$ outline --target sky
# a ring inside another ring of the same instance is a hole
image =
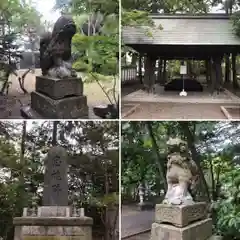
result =
[[[35,1],[35,4],[38,10],[43,16],[44,20],[47,20],[51,22],[55,22],[59,17],[60,16],[60,12],[58,11],[53,11],[54,3],[55,5],[55,0],[42,0],[40,1]],[[216,13],[216,12],[220,13],[225,11],[222,10],[219,11],[220,7],[221,8],[219,4],[218,6],[213,8],[211,12]]]
[[[43,16],[44,20],[50,21],[51,22],[55,22],[60,16],[60,12],[54,11],[53,12],[54,3],[55,5],[55,0],[43,0],[39,1],[36,1],[35,4],[37,9]]]

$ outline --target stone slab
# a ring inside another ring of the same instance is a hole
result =
[[[38,217],[70,217],[71,213],[71,207],[57,206],[40,206],[42,207],[38,207],[38,214],[37,212]]]
[[[207,208],[206,203],[202,202],[198,202],[200,203],[196,203],[189,205],[176,205],[160,204],[156,204],[155,213],[155,222],[160,223],[170,223],[176,226],[181,227],[187,226],[190,223],[194,222],[194,221],[203,219],[207,217]]]
[[[86,96],[77,96],[64,98],[59,100],[55,100],[50,98],[47,96],[37,92],[32,92],[31,95],[31,108],[41,115],[45,118],[54,119],[69,119],[88,118],[88,111],[87,100]]]
[[[92,225],[93,223],[93,219],[88,217],[15,217],[13,220],[13,224],[17,226],[81,226]]]
[[[83,94],[83,83],[81,78],[77,78],[59,79],[52,78],[41,76],[36,76],[36,85],[35,87],[36,91],[45,94],[50,97],[54,99],[61,99],[68,96],[82,96]]]
[[[209,239],[212,235],[212,219],[206,219],[191,224],[188,226],[183,228],[179,228],[168,224],[164,224],[154,223],[152,225],[151,236],[151,240],[205,240]]]

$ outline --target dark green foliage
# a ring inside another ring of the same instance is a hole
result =
[[[239,37],[240,37],[240,13],[239,11],[235,13],[231,16],[231,17],[233,25],[233,30],[235,34]]]

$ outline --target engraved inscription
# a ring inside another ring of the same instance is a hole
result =
[[[67,169],[68,168],[67,161],[67,154],[65,149],[59,146],[55,146],[50,149],[47,157],[45,161],[46,165],[46,169],[44,179],[44,195],[43,193],[44,206],[67,206],[68,204],[68,192]]]

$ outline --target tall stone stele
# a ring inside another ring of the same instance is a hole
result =
[[[67,160],[68,156],[64,148],[58,146],[51,148],[45,161],[46,170],[44,177],[44,185],[43,200],[44,206],[31,209],[24,208],[23,216],[14,218],[13,223],[15,227],[14,240],[92,240],[92,229],[93,219],[85,216],[83,212],[79,214],[77,209],[70,206],[68,206],[68,190],[67,175],[68,167]]]
[[[186,142],[176,138],[170,138],[167,143],[168,149],[167,173],[166,175],[168,187],[164,201],[160,204],[156,205],[155,221],[152,225],[151,236],[151,240],[208,240],[212,239],[212,219],[207,217],[207,206],[205,202],[194,202],[194,201],[190,193],[194,188],[197,181],[198,173],[198,169],[195,163],[192,159]]]
[[[83,94],[83,83],[81,78],[78,78],[76,72],[72,69],[71,54],[71,44],[72,38],[76,32],[76,26],[73,20],[70,16],[61,16],[57,21],[54,26],[52,33],[46,33],[41,37],[40,44],[40,65],[42,72],[42,76],[37,76],[36,79],[35,91],[31,92],[31,102],[29,106],[25,106],[21,108],[21,114],[24,118],[51,119],[75,119],[88,118],[88,113],[87,98]]]

